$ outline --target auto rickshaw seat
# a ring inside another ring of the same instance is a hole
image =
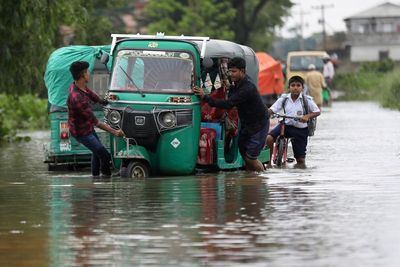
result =
[[[222,123],[216,122],[201,122],[201,128],[210,128],[215,130],[216,132],[216,139],[218,140],[222,140]]]

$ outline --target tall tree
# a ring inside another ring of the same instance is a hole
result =
[[[59,26],[64,25],[71,26],[75,31],[76,43],[87,44],[94,44],[90,40],[110,42],[111,23],[105,17],[95,16],[95,10],[100,7],[104,7],[112,4],[122,4],[125,0],[102,1],[98,0],[20,0],[18,1],[2,1],[0,8],[0,51],[0,93],[18,94],[33,93],[45,96],[43,76],[48,56],[60,43]]]
[[[227,1],[203,0],[204,1],[186,0],[162,0],[160,1],[152,0],[147,3],[145,9],[146,21],[149,33],[164,32],[169,35],[180,35],[211,36],[231,40],[234,38],[234,33],[226,22],[234,18],[235,12]]]
[[[235,19],[232,22],[232,27],[236,33],[235,42],[251,45],[254,49],[261,50],[269,44],[274,34],[274,27],[283,25],[283,18],[287,15],[290,8],[293,4],[290,0],[234,0],[229,2],[231,2],[233,7],[236,11]]]
[[[279,26],[283,24],[283,19],[292,5],[291,0],[206,0],[202,1],[186,0],[150,0],[146,7],[146,14],[149,32],[153,33],[161,31],[170,34],[205,35],[216,38],[232,40],[239,43],[249,45],[256,49],[265,49],[271,41],[275,26]]]
[[[77,20],[75,16],[81,13],[80,0],[63,1],[49,0],[23,0],[21,1],[4,1],[0,6],[0,37],[2,41],[0,44],[0,72],[2,76],[0,80],[0,92],[16,94],[23,93],[32,93],[38,88],[43,86],[43,70],[49,53],[55,45],[58,29],[60,22],[71,23]]]

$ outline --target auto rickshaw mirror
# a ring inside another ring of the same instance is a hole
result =
[[[107,53],[104,53],[101,55],[100,62],[105,65],[108,63],[109,59],[109,55]]]

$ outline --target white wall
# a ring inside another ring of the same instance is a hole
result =
[[[350,57],[351,61],[355,62],[366,61],[378,61],[379,59],[379,52],[381,51],[385,51],[385,50],[389,51],[389,58],[393,60],[399,61],[400,59],[400,45],[396,46],[352,46],[351,48]]]

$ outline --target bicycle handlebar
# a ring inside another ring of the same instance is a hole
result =
[[[301,119],[298,117],[288,116],[276,113],[273,113],[271,116],[271,118],[281,118],[288,119],[292,119],[296,121],[298,121]]]

